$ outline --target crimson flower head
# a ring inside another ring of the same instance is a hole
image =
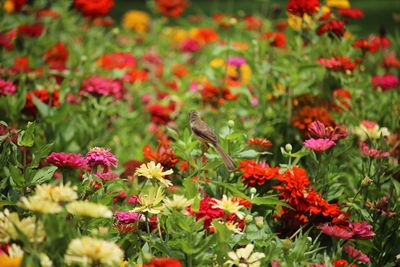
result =
[[[81,169],[85,169],[87,165],[85,158],[84,158],[79,154],[70,153],[58,152],[52,152],[48,157],[47,155],[46,162],[50,164],[51,164],[60,168]]]
[[[322,35],[326,33],[331,37],[333,37],[335,36],[340,38],[341,36],[342,38],[345,32],[344,22],[334,19],[333,19],[328,22],[325,22],[317,28],[316,32],[318,35]]]
[[[270,40],[270,45],[274,47],[282,48],[286,47],[286,37],[284,33],[280,32],[266,32],[268,33],[264,33],[261,37],[262,40]]]
[[[20,25],[18,28],[18,36],[37,37],[41,36],[45,29],[44,26],[38,23],[32,23],[34,24],[30,24]]]
[[[175,18],[180,16],[188,6],[188,3],[184,0],[156,0],[156,5],[159,12],[165,16]]]
[[[114,0],[95,0],[97,1],[89,0],[74,0],[74,4],[75,8],[79,11],[86,17],[94,18],[99,17],[101,17],[107,15],[112,8],[114,4]]]
[[[270,180],[278,175],[279,171],[279,167],[269,167],[269,165],[264,162],[257,163],[256,161],[252,160],[244,160],[240,161],[240,170],[244,172],[241,177],[245,184],[249,186],[261,185],[265,184],[266,181]]]
[[[326,69],[334,71],[339,71],[343,72],[349,70],[353,70],[356,68],[356,64],[349,57],[341,56],[335,56],[337,57],[325,58],[320,58],[318,61],[319,64],[323,65]]]
[[[386,74],[386,75],[372,77],[371,82],[373,86],[375,89],[378,88],[382,89],[383,91],[387,91],[395,88],[399,86],[400,82],[399,83],[399,78],[395,75],[390,74]]]
[[[173,119],[171,119],[171,115],[175,110],[175,105],[172,103],[166,106],[165,106],[158,104],[153,104],[148,106],[148,109],[150,113],[152,122],[158,125],[165,125]]]
[[[326,223],[318,227],[319,230],[326,235],[346,240],[349,240],[353,238],[353,232],[349,229],[348,228],[336,225],[331,225],[328,223]]]
[[[34,116],[37,114],[38,110],[32,99],[33,97],[34,96],[40,100],[40,101],[49,106],[58,106],[60,105],[59,100],[59,92],[55,89],[54,92],[49,92],[48,90],[44,89],[36,89],[26,94],[26,102],[24,107],[22,111],[23,113]]]
[[[99,147],[94,147],[89,150],[85,157],[87,164],[91,169],[96,168],[99,166],[103,167],[103,172],[108,172],[110,166],[115,167],[117,167],[117,163],[118,161],[115,155],[111,153],[109,149],[107,149]]]
[[[344,18],[347,18],[356,19],[364,17],[364,13],[362,9],[356,8],[343,8],[339,9],[339,15]]]
[[[320,6],[319,0],[289,0],[289,1],[286,7],[286,10],[290,13],[296,16],[303,17],[304,13],[310,15],[317,12]]]
[[[45,63],[49,65],[51,69],[62,70],[66,69],[66,65],[68,58],[68,50],[66,46],[61,42],[57,42],[54,46],[45,51],[44,57]]]
[[[199,51],[202,47],[200,43],[197,40],[190,38],[184,40],[180,43],[179,48],[182,52],[189,53],[193,53]]]
[[[179,260],[172,258],[152,258],[150,262],[146,264],[143,264],[143,267],[183,267]]]
[[[400,60],[397,58],[395,53],[393,52],[391,52],[385,55],[382,63],[383,67],[388,68],[400,68]]]
[[[320,138],[316,139],[312,138],[311,139],[307,139],[303,144],[307,147],[315,151],[320,152],[324,151],[336,145],[336,143],[329,139],[325,138]]]
[[[262,25],[262,21],[261,19],[254,16],[247,16],[244,18],[244,22],[246,26],[246,29],[249,30],[257,31],[257,30],[261,29]]]
[[[343,246],[344,251],[351,257],[361,262],[368,263],[370,262],[370,260],[368,256],[362,252],[363,251],[358,250],[352,246],[351,246],[347,244]]]

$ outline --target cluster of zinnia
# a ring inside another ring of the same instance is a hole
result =
[[[315,151],[319,152],[324,151],[336,145],[336,141],[337,141],[347,136],[347,131],[340,127],[326,127],[321,121],[316,121],[312,123],[308,129],[309,133],[314,137],[309,139],[305,140],[303,144],[307,147]]]
[[[80,93],[81,95],[88,94],[100,96],[111,96],[116,99],[119,99],[123,98],[124,92],[124,88],[121,81],[101,76],[93,76],[84,80],[81,87]]]

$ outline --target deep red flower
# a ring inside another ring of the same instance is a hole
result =
[[[305,14],[311,15],[312,14],[317,12],[320,6],[319,0],[289,0],[289,1],[286,7],[286,10],[290,13],[297,16],[301,17]]]
[[[173,151],[169,146],[161,146],[159,145],[156,150],[153,150],[149,145],[145,145],[143,149],[143,153],[145,158],[156,162],[161,164],[164,168],[169,169],[175,167],[175,166],[179,161],[179,160]]]
[[[241,177],[244,183],[249,186],[261,185],[265,184],[266,181],[270,180],[278,175],[279,171],[279,167],[269,167],[269,165],[264,162],[257,163],[255,160],[241,160],[239,169],[244,172]]]
[[[188,6],[188,3],[184,0],[156,0],[156,5],[159,12],[165,16],[174,18],[180,16]]]
[[[17,29],[13,29],[9,31],[4,33],[0,32],[0,46],[2,46],[6,48],[8,50],[12,50],[13,48],[13,42],[15,38],[16,38],[18,33]]]
[[[331,115],[324,107],[317,107],[305,106],[295,113],[291,119],[293,125],[304,133],[308,133],[308,129],[311,125],[311,123],[318,120],[322,123],[327,127],[335,127],[335,123],[332,116]]]
[[[341,36],[342,38],[345,32],[344,22],[334,19],[333,19],[328,22],[325,22],[317,28],[316,32],[318,35],[322,35],[326,33],[328,33],[330,37],[334,37],[335,36],[340,38]]]
[[[182,64],[174,64],[172,68],[173,68],[173,72],[176,77],[181,78],[186,76],[190,73],[189,72],[186,66]]]
[[[261,29],[262,25],[262,21],[261,19],[251,15],[245,17],[244,20],[246,27],[247,30],[256,31]]]
[[[66,69],[66,65],[68,58],[68,50],[65,45],[61,42],[57,42],[54,46],[45,51],[44,57],[45,63],[48,64],[51,69],[62,70]]]
[[[219,86],[214,86],[214,85],[210,83],[206,83],[203,88],[202,92],[201,93],[203,102],[212,105],[213,107],[217,107],[224,104],[226,100],[227,101],[235,100],[238,96],[237,94],[233,94],[228,88],[223,88]]]
[[[136,66],[136,60],[134,56],[129,53],[123,52],[117,52],[113,53],[105,54],[98,59],[96,60],[96,64],[102,68],[108,70],[119,69],[123,69],[127,68],[130,69],[134,69]]]
[[[171,121],[171,115],[172,113],[175,109],[175,105],[172,103],[166,106],[165,106],[158,104],[153,104],[148,106],[148,109],[150,113],[152,122],[158,125],[165,125],[169,122]]]
[[[134,171],[143,163],[137,160],[129,160],[124,163],[121,165],[125,168],[124,169],[123,173],[121,173],[120,177],[126,178],[133,175]]]
[[[27,72],[31,70],[31,69],[29,66],[29,58],[25,56],[21,56],[23,57],[19,57],[14,60],[14,65],[12,66],[12,70],[15,72],[19,73],[20,72]]]
[[[276,47],[282,48],[286,47],[286,37],[284,33],[278,32],[268,32],[261,35],[261,39],[264,40],[270,40],[270,45]]]
[[[31,24],[27,24],[21,25],[18,27],[18,36],[37,37],[41,36],[45,29],[43,25],[39,23],[35,23]]]
[[[339,71],[343,72],[349,70],[353,70],[356,68],[356,64],[349,57],[341,56],[335,56],[337,57],[325,58],[320,58],[318,61],[319,64],[323,65],[326,69],[335,71]]]
[[[114,0],[97,0],[95,1],[91,0],[74,0],[74,4],[75,8],[79,11],[86,17],[90,17],[92,18],[99,17],[107,15],[112,8],[114,4]]]
[[[356,19],[364,17],[364,13],[361,9],[357,8],[340,8],[338,12],[341,17],[347,18]]]
[[[56,89],[52,92],[47,91],[49,90],[43,89],[36,89],[26,94],[26,102],[24,107],[22,111],[25,114],[34,116],[37,114],[38,110],[35,104],[33,103],[32,98],[33,95],[39,99],[40,101],[49,106],[58,106],[60,105],[59,100],[59,93]]]
[[[190,211],[192,215],[195,215],[197,221],[202,219],[204,222],[204,228],[206,229],[210,229],[211,223],[213,219],[219,218],[223,218],[225,213],[222,209],[212,207],[216,204],[215,200],[207,196],[204,197],[204,198],[200,200],[199,209],[196,213],[191,210]]]
[[[180,262],[179,260],[172,258],[152,258],[150,262],[146,264],[147,263],[143,264],[143,267],[181,267],[183,266]]]

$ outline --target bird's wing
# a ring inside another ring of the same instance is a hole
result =
[[[217,137],[213,130],[205,123],[201,121],[199,121],[193,125],[191,127],[193,132],[200,138],[209,143],[213,145],[217,143],[218,142]]]

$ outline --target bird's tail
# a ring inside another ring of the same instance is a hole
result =
[[[228,155],[222,147],[217,143],[215,146],[215,148],[219,154],[222,158],[224,162],[224,163],[228,170],[232,172],[232,171],[236,170],[236,165],[232,158]]]

